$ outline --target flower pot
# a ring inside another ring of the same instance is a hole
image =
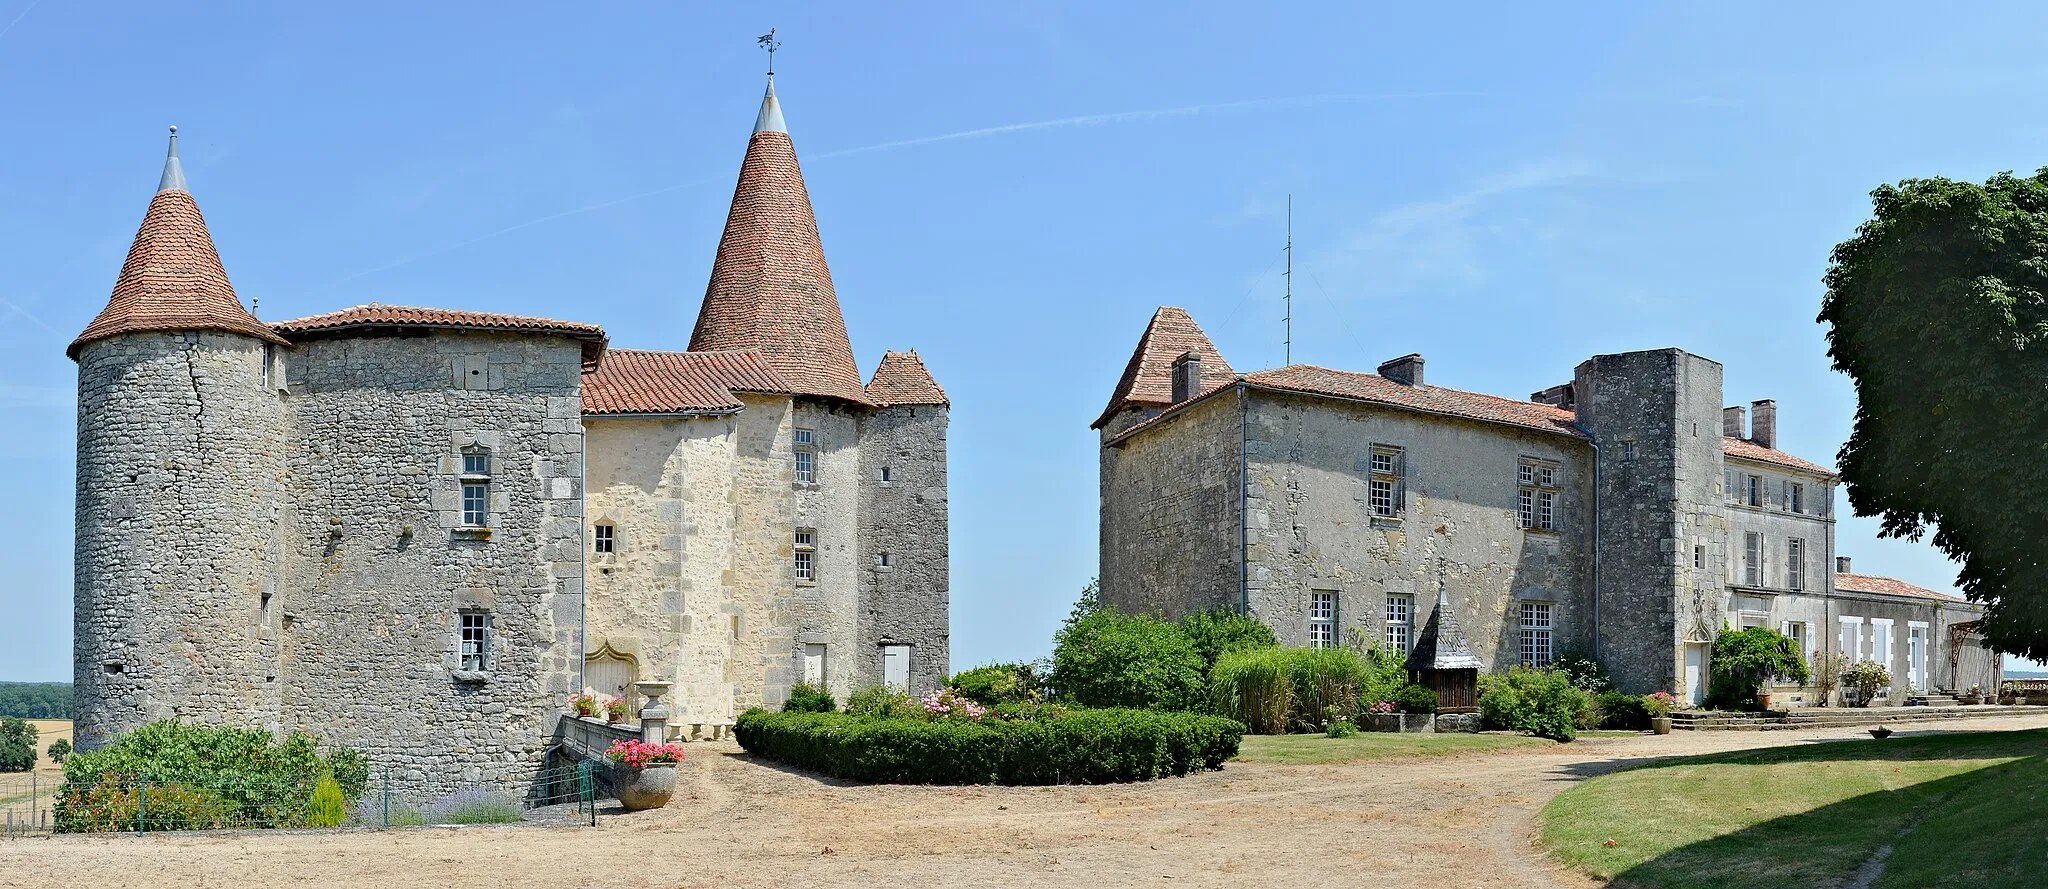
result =
[[[614,789],[623,808],[630,812],[662,807],[670,800],[675,790],[677,769],[675,763],[662,763],[636,768],[619,765],[614,767],[613,776]]]
[[[1672,718],[1668,716],[1655,716],[1651,717],[1650,721],[1653,733],[1660,735],[1669,734],[1672,729]]]
[[[1766,691],[1757,693],[1756,699],[1760,709],[1769,711],[1772,707],[1772,694]]]

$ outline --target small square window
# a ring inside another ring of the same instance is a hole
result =
[[[463,613],[460,617],[460,657],[461,669],[468,671],[481,671],[488,668],[489,636],[489,615],[482,613]]]
[[[1693,556],[1692,561],[1694,569],[1704,569],[1706,564],[1706,547],[1703,545],[1695,545],[1693,549]]]
[[[892,467],[884,466],[880,468],[880,481],[886,483],[893,481],[892,471]]]
[[[878,561],[879,567],[892,567],[891,553],[883,552],[879,554]]]
[[[463,475],[488,475],[490,471],[490,456],[488,452],[471,451],[463,453]]]
[[[1378,474],[1392,474],[1395,470],[1395,455],[1389,452],[1377,451],[1371,455],[1371,472]]]
[[[615,545],[615,531],[613,526],[606,524],[601,524],[593,526],[593,548],[596,553],[613,553]]]
[[[1519,465],[1518,476],[1518,483],[1522,485],[1534,485],[1536,482],[1536,467],[1532,464],[1526,462]]]
[[[813,431],[809,429],[798,428],[793,430],[793,444],[800,446],[808,446],[813,444]]]

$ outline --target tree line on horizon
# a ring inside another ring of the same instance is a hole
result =
[[[49,682],[36,683],[0,681],[0,717],[14,717],[26,719],[61,719],[68,720],[73,718],[73,691],[71,683]]]

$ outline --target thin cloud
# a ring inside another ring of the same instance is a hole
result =
[[[32,0],[17,16],[4,27],[0,27],[0,38],[4,38],[6,34],[12,30],[32,9],[39,4],[40,0]]]
[[[60,337],[64,336],[61,332],[35,315],[12,302],[0,297],[0,308],[4,308],[10,313],[26,319],[50,333]]]
[[[1339,94],[1272,98],[1098,114],[996,126],[829,151],[809,156],[816,161],[957,141],[1044,130],[1144,122],[1206,114],[1290,106],[1472,96],[1483,95],[1475,92],[1446,91],[1372,94]],[[714,178],[704,178],[553,213],[425,252],[414,254],[354,273],[329,283],[330,287],[459,250],[475,244],[536,225],[596,211],[674,191],[721,180]]]

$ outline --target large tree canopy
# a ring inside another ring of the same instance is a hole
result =
[[[1983,630],[1995,648],[2038,658],[2048,651],[2048,397],[2048,168],[2028,179],[2002,174],[1981,185],[1938,178],[1908,180],[1873,192],[1874,216],[1834,250],[1819,320],[1829,326],[1830,357],[1857,387],[1858,406],[1853,433],[1838,457],[1851,504],[1857,515],[1881,517],[1883,536],[1915,539],[1932,529],[1934,544],[1963,565],[1957,583],[1967,596],[1988,606]]]

